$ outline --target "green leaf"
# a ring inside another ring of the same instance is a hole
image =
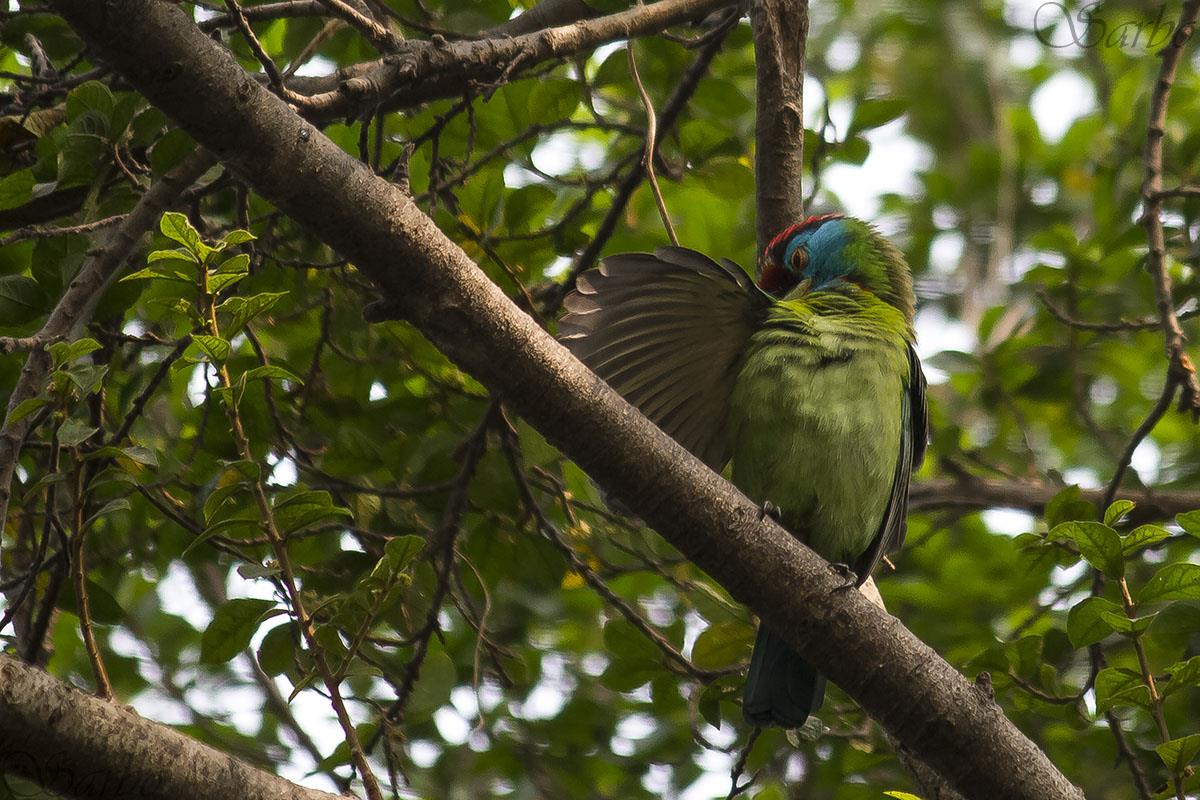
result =
[[[128,619],[127,613],[109,591],[89,578],[85,583],[89,609],[93,622],[106,625],[115,625],[125,623]],[[80,614],[73,581],[68,581],[61,594],[57,606],[78,616]]]
[[[741,621],[727,621],[711,625],[698,636],[693,647],[691,658],[697,667],[708,670],[722,669],[733,665],[748,656],[754,642],[755,632],[753,627]]]
[[[0,210],[16,208],[25,204],[30,201],[36,182],[31,169],[24,169],[12,173],[0,180]]]
[[[1083,499],[1081,490],[1078,485],[1072,485],[1059,492],[1047,505],[1045,511],[1046,524],[1051,530],[1064,522],[1073,521],[1089,521],[1094,519],[1095,509],[1091,503]]]
[[[168,238],[180,244],[199,262],[205,261],[213,249],[203,243],[198,233],[184,214],[177,212],[165,212],[160,221],[160,231]]]
[[[86,395],[94,392],[100,385],[108,371],[108,367],[104,365],[84,364],[75,364],[64,370],[60,370],[59,374],[65,374],[71,382],[75,384],[82,393]]]
[[[1107,620],[1105,614],[1119,614],[1123,611],[1118,604],[1100,597],[1089,597],[1072,607],[1068,615],[1067,632],[1071,642],[1077,649],[1101,641],[1115,631],[1113,627]]]
[[[1172,534],[1162,526],[1148,524],[1140,526],[1122,538],[1122,553],[1127,556],[1135,553],[1147,547],[1169,538]]]
[[[1103,521],[1105,525],[1111,526],[1115,524],[1135,507],[1135,503],[1127,499],[1118,499],[1111,504],[1105,512]]]
[[[1173,739],[1157,746],[1156,750],[1166,767],[1175,775],[1180,775],[1200,754],[1200,734],[1192,734],[1179,738]]]
[[[18,404],[9,412],[7,420],[10,425],[22,419],[46,405],[50,401],[46,397],[35,397],[26,399]]]
[[[296,651],[296,642],[291,624],[283,624],[271,629],[264,637],[259,647],[257,655],[260,666],[266,674],[273,676],[281,675],[288,671],[293,665]]]
[[[1060,524],[1050,531],[1049,538],[1056,540],[1068,540],[1074,542],[1087,562],[1111,578],[1118,579],[1124,575],[1124,564],[1121,539],[1115,530],[1101,523],[1072,521]]]
[[[387,561],[389,568],[396,572],[406,569],[409,565],[421,552],[425,546],[426,541],[424,537],[413,535],[403,535],[392,538],[386,543],[384,557]]]
[[[227,360],[231,349],[229,341],[221,337],[197,334],[193,338],[193,345],[199,349],[211,362],[219,364]]]
[[[1132,706],[1148,708],[1150,703],[1149,692],[1140,674],[1130,669],[1115,667],[1108,667],[1099,672],[1095,684],[1097,713],[1101,713],[1117,705]]]
[[[856,106],[853,117],[846,136],[868,129],[879,127],[898,118],[907,110],[908,104],[902,100],[881,98],[863,100]]]
[[[1113,630],[1126,635],[1140,635],[1148,628],[1157,616],[1157,613],[1131,619],[1123,612],[1119,613],[1106,610],[1099,613],[1102,619],[1112,626]]]
[[[193,254],[184,249],[153,250],[147,257],[147,263],[170,262],[177,262],[188,267],[195,267],[198,263]]]
[[[1184,531],[1190,535],[1200,538],[1200,510],[1195,510],[1181,513],[1176,516],[1176,521]]]
[[[1170,678],[1164,684],[1160,683],[1160,695],[1164,697],[1182,689],[1200,687],[1200,656],[1196,656],[1184,661],[1175,663],[1164,671]]]
[[[77,446],[97,432],[98,428],[89,424],[76,419],[68,419],[59,427],[57,434],[60,444],[67,447],[73,447]]]
[[[128,499],[124,498],[118,498],[108,502],[86,520],[83,526],[85,530],[90,528],[95,522],[117,511],[127,510],[131,510],[131,505]]]
[[[895,798],[895,800],[921,800],[921,798],[916,795],[907,792],[896,790],[890,790],[883,793],[885,797]]]
[[[253,233],[243,229],[234,229],[225,235],[220,241],[227,246],[233,246],[257,239]]]
[[[323,491],[299,491],[277,501],[274,507],[275,521],[281,532],[288,533],[301,529],[321,520],[336,517],[348,517],[352,516],[348,510],[334,505],[330,493]]]
[[[271,600],[243,598],[231,600],[220,606],[202,636],[200,659],[203,664],[219,664],[228,661],[249,645],[251,639],[262,621],[272,616],[284,613],[282,609],[275,608],[276,602]]]
[[[213,271],[209,272],[206,276],[206,290],[211,294],[216,294],[241,280],[249,274],[249,256],[244,254],[238,254],[227,259]]]
[[[231,319],[225,326],[224,330],[227,335],[233,335],[258,315],[264,313],[276,305],[288,293],[284,292],[266,292],[247,297],[236,296],[230,298],[218,306],[220,310],[231,315]]]
[[[74,88],[67,96],[65,106],[68,121],[73,122],[89,112],[94,112],[100,118],[104,120],[106,130],[114,112],[114,99],[109,89],[101,82],[94,80],[90,80]]]
[[[1174,600],[1200,600],[1200,565],[1185,563],[1173,563],[1163,567],[1148,581],[1138,594],[1138,603],[1147,603]]]
[[[301,386],[304,382],[292,372],[282,367],[275,365],[263,365],[246,371],[242,376],[242,380],[247,382],[252,380],[263,379],[269,380],[273,379],[289,381]]]
[[[48,300],[41,286],[34,279],[21,275],[5,275],[0,278],[0,325],[7,326],[23,325],[39,317],[47,310]]]

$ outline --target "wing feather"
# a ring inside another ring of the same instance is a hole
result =
[[[601,266],[579,276],[575,290],[563,301],[567,312],[559,322],[559,338],[568,349],[663,430],[712,468],[720,470],[730,457],[727,424],[729,401],[743,353],[771,302],[740,267],[728,260],[717,262],[697,252],[680,247],[662,247],[653,254],[639,253],[617,255],[605,259]]]
[[[860,585],[869,577],[880,559],[887,553],[899,549],[903,544],[907,530],[907,507],[911,473],[922,464],[926,448],[928,432],[928,412],[926,400],[926,380],[916,353],[911,344],[908,349],[909,373],[908,386],[901,399],[902,407],[900,439],[900,446],[889,500],[878,532],[870,547],[852,565]]]

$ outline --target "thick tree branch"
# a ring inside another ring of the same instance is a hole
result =
[[[299,786],[246,764],[157,723],[148,721],[122,706],[87,695],[36,668],[0,654],[0,771],[19,775],[42,786],[75,798],[131,797],[168,800],[227,797],[248,800],[332,800],[339,796]]]
[[[856,592],[841,591],[844,579],[749,500],[642,417],[519,309],[404,194],[319,133],[239,68],[231,56],[184,18],[178,7],[156,0],[53,0],[53,4],[100,55],[271,202],[351,260],[376,283],[390,304],[460,366],[478,378],[716,580],[759,614],[922,760],[946,776],[966,798],[1052,800],[1082,797],[1041,751],[1006,719],[997,705],[901,625]]]
[[[755,0],[751,12],[754,35],[757,77],[755,172],[756,186],[756,217],[758,249],[761,253],[774,235],[803,218],[802,176],[803,162],[803,82],[808,24],[808,0]]]
[[[461,94],[471,83],[486,85],[505,81],[514,73],[544,61],[588,51],[604,43],[657,33],[670,26],[701,18],[735,0],[662,0],[653,4],[639,5],[619,13],[514,36],[508,35],[474,41],[406,41],[400,51],[377,61],[348,68],[339,72],[336,84],[310,96],[309,117],[315,121],[354,116],[363,108],[388,110]],[[323,84],[290,84],[298,91],[311,91]]]

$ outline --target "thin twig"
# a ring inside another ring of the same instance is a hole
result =
[[[611,201],[607,213],[587,245],[574,260],[565,279],[543,302],[543,313],[551,317],[561,305],[562,300],[573,287],[578,275],[593,265],[605,245],[616,230],[631,197],[643,178],[643,168],[640,162],[633,166],[622,181]],[[716,36],[699,51],[695,59],[681,77],[674,91],[664,107],[658,127],[663,134],[672,127],[697,88],[736,22],[736,16],[731,14],[731,19],[722,25],[720,35]]]
[[[5,236],[0,238],[0,248],[25,240],[94,232],[101,228],[117,224],[125,219],[126,214],[119,214],[77,225],[58,227],[30,226],[20,228]]]
[[[1166,353],[1173,382],[1180,387],[1179,410],[1190,412],[1194,421],[1200,421],[1200,380],[1185,348],[1185,337],[1181,328],[1172,297],[1172,282],[1167,267],[1165,237],[1162,215],[1163,196],[1164,142],[1169,97],[1184,47],[1193,34],[1200,9],[1200,0],[1187,0],[1181,9],[1179,22],[1174,33],[1159,54],[1162,61],[1151,99],[1144,160],[1145,174],[1141,190],[1144,212],[1141,220],[1146,229],[1149,247],[1146,267],[1154,281],[1158,315],[1164,335]]]
[[[375,20],[363,14],[342,0],[318,0],[328,9],[364,34],[381,52],[388,53],[394,52],[400,48],[402,41],[389,29]]]
[[[1053,302],[1044,289],[1037,292],[1039,298],[1053,317],[1060,322],[1074,329],[1109,333],[1144,330],[1160,327],[1162,323],[1159,318],[1147,318],[1130,320],[1122,319],[1116,322],[1092,322],[1075,319]],[[1200,306],[1183,312],[1179,312],[1177,316],[1180,321],[1184,321],[1200,315]]]
[[[226,7],[240,32],[267,75],[269,85],[274,93],[286,101],[300,108],[308,108],[307,98],[292,91],[284,84],[285,76],[281,74],[277,66],[267,53],[252,29],[240,5],[234,0],[225,0]]]
[[[742,784],[738,784],[744,772],[752,748],[761,734],[763,729],[756,726],[750,733],[745,746],[731,771],[730,778],[731,786],[725,800],[731,800],[745,793],[754,783],[754,776]]]
[[[1175,375],[1168,373],[1160,398],[1154,407],[1134,433],[1127,444],[1113,477],[1106,488],[1101,510],[1108,508],[1114,500],[1124,475],[1130,465],[1134,452],[1144,439],[1148,436],[1170,408],[1177,386]]]
[[[84,464],[76,471],[76,495],[74,505],[71,542],[72,550],[71,562],[81,636],[92,668],[96,684],[95,694],[104,699],[113,699],[113,690],[94,631],[86,577],[85,546],[87,530],[85,515],[88,479],[84,476],[88,466]]]
[[[1158,690],[1149,662],[1141,633],[1134,633],[1132,638],[1143,682],[1148,690],[1151,703],[1151,713],[1159,733],[1161,743],[1169,742],[1171,738],[1163,710],[1163,699]],[[1136,607],[1130,593],[1126,579],[1122,576],[1119,580],[1122,598],[1123,609],[1128,619],[1132,621],[1136,619]],[[1177,800],[1186,800],[1180,775],[1175,773],[1172,777]]]
[[[655,199],[661,219],[673,245],[678,246],[679,240],[671,220],[654,171],[653,160],[656,147],[657,121],[653,105],[641,79],[637,68],[634,41],[630,40],[627,44],[627,56],[631,76],[642,100],[646,115],[646,128],[644,152],[641,162]]]

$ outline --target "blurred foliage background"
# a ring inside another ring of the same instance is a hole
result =
[[[3,536],[4,645],[76,684],[94,686],[67,557],[87,532],[85,587],[98,649],[118,699],[215,747],[321,788],[348,786],[350,753],[314,670],[313,653],[285,612],[291,602],[253,494],[264,487],[322,648],[382,781],[403,797],[706,798],[725,795],[748,734],[737,703],[753,632],[753,617],[649,530],[608,511],[588,479],[404,323],[364,324],[373,288],[349,265],[219,167],[210,170],[134,258],[102,299],[82,346],[58,348],[50,390],[20,410],[38,423],[23,447]],[[1002,708],[1091,799],[1177,796],[1200,785],[1187,768],[1200,746],[1200,547],[1200,499],[1200,447],[1190,418],[1170,410],[1135,448],[1119,496],[1142,499],[1123,521],[1097,500],[1162,391],[1167,367],[1139,216],[1146,122],[1161,49],[1180,4],[828,0],[812,5],[805,107],[808,204],[872,218],[902,248],[918,279],[920,350],[931,380],[932,454],[917,481],[907,546],[877,578],[889,611],[969,676],[989,670]],[[649,188],[620,189],[642,152],[645,117],[620,43],[580,57],[529,66],[510,81],[421,107],[326,125],[324,133],[396,181],[512,296],[552,327],[563,287],[599,254],[652,248],[666,241]],[[127,213],[148,185],[196,149],[189,137],[104,68],[94,68],[65,22],[35,4],[0,3],[0,336],[33,335],[91,248],[93,233],[30,231],[27,226],[73,227]],[[641,78],[659,111],[674,96],[686,103],[660,137],[657,173],[682,243],[754,267],[754,44],[747,18],[638,40]],[[919,791],[878,728],[836,690],[817,720],[800,732],[765,731],[743,764],[748,798],[879,798],[885,790]],[[276,63],[316,76],[378,55],[356,29],[318,14],[254,20],[260,44]],[[532,4],[508,0],[385,0],[393,28],[414,39],[468,35],[499,25]],[[1200,73],[1189,49],[1169,99],[1164,184],[1192,185],[1200,152]],[[1166,200],[1168,264],[1186,331],[1195,335],[1200,194]],[[184,4],[254,72],[260,64],[219,5]],[[26,357],[0,356],[0,399],[7,398]],[[241,448],[223,398],[235,397],[249,452]],[[705,51],[716,54],[696,83],[683,78]],[[221,331],[211,329],[207,302],[219,305]],[[598,13],[628,4],[592,2]]]

